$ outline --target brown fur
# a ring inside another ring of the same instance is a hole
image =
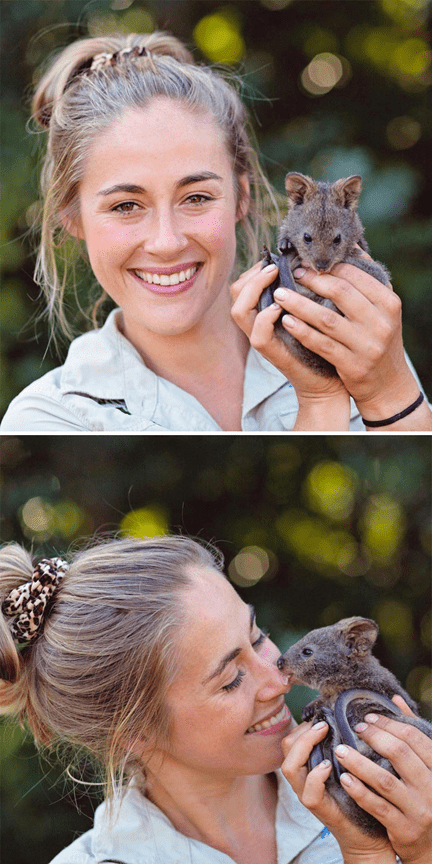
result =
[[[291,683],[303,684],[319,690],[321,695],[306,706],[301,718],[317,722],[323,718],[330,726],[325,741],[313,748],[309,762],[310,769],[326,756],[334,765],[326,783],[327,791],[335,799],[346,816],[371,837],[385,834],[385,829],[375,818],[360,808],[346,792],[338,780],[339,764],[333,748],[343,740],[392,774],[397,774],[390,762],[366,744],[352,729],[371,711],[391,717],[402,723],[414,726],[432,738],[432,724],[418,716],[417,706],[392,673],[381,665],[371,652],[378,634],[378,625],[373,621],[359,616],[341,620],[330,626],[314,630],[301,639],[279,658],[278,668],[289,676]],[[397,707],[387,703],[382,697],[392,698],[395,694],[401,695],[417,717],[403,715]],[[337,698],[341,697],[334,711]]]
[[[280,286],[289,288],[330,309],[342,314],[332,301],[324,298],[294,281],[292,270],[303,264],[321,273],[328,273],[337,263],[345,262],[356,266],[386,285],[390,282],[390,275],[382,263],[363,258],[360,249],[369,252],[362,225],[356,210],[361,190],[361,177],[356,175],[340,179],[333,183],[314,181],[311,177],[290,171],[284,180],[288,199],[288,212],[281,224],[278,234],[278,245],[281,255],[276,257],[267,252],[264,264],[274,262],[279,266],[279,275],[269,288],[263,292],[259,308],[264,308],[272,302],[274,290]],[[279,319],[275,325],[275,331],[292,353],[306,365],[326,377],[334,377],[337,373],[333,365],[305,347],[283,327]]]

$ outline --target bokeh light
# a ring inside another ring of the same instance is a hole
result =
[[[392,649],[402,654],[411,650],[413,642],[413,628],[412,611],[407,605],[400,601],[387,596],[383,601],[376,605],[373,611],[373,617],[378,623],[380,630]]]
[[[120,529],[125,536],[138,537],[151,537],[165,534],[169,532],[167,513],[160,505],[153,505],[132,510],[124,516],[120,523]]]
[[[43,496],[36,496],[27,500],[20,510],[19,515],[24,535],[29,538],[42,542],[55,537],[70,539],[77,537],[81,533],[86,533],[92,530],[93,521],[87,511],[72,500],[64,499],[53,502]]]
[[[406,520],[400,503],[385,494],[379,494],[370,497],[363,512],[360,522],[363,543],[374,561],[383,565],[389,564],[396,554],[404,535]]]
[[[281,537],[287,546],[291,550],[310,567],[329,576],[345,578],[345,574],[357,576],[355,569],[350,570],[358,555],[358,544],[349,531],[329,527],[327,522],[316,517],[309,516],[302,511],[292,509],[286,512],[276,521],[276,527]]]
[[[249,587],[255,584],[263,578],[268,578],[274,573],[276,564],[276,558],[274,554],[269,551],[258,546],[245,546],[240,551],[230,563],[228,569],[228,574],[231,580],[237,585],[241,587]]]
[[[387,125],[386,130],[386,136],[391,146],[396,150],[402,150],[407,149],[415,145],[420,138],[422,133],[422,128],[420,123],[416,120],[408,116],[403,115],[392,119]]]
[[[245,53],[246,47],[240,31],[239,19],[233,10],[226,8],[202,18],[195,27],[193,34],[195,42],[204,54],[213,62],[225,64],[234,64],[240,61]]]
[[[328,52],[323,52],[315,56],[303,71],[300,76],[300,81],[303,88],[310,95],[317,96],[324,95],[332,90],[335,86],[344,86],[348,81],[351,76],[351,65],[347,59]]]
[[[331,519],[337,521],[345,521],[351,514],[354,506],[355,494],[358,484],[358,478],[354,471],[347,467],[336,462],[321,462],[316,465],[309,474],[304,487],[306,500],[310,508],[327,516]]]

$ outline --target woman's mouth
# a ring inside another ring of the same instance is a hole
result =
[[[258,733],[267,734],[274,734],[283,730],[291,721],[291,715],[285,703],[280,710],[269,718],[248,728],[246,734]]]
[[[163,294],[177,294],[187,290],[194,283],[196,276],[202,265],[199,262],[184,269],[169,273],[159,273],[148,271],[135,269],[129,271],[147,288],[154,293]]]

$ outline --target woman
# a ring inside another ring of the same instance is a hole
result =
[[[402,350],[399,298],[355,267],[343,265],[319,279],[307,273],[298,280],[337,301],[345,317],[335,316],[300,295],[285,297],[256,317],[255,307],[261,292],[275,278],[275,268],[261,271],[258,263],[233,284],[234,307],[232,319],[229,286],[236,263],[236,227],[247,241],[250,263],[258,261],[265,211],[260,188],[274,201],[248,138],[246,112],[235,90],[213,71],[196,65],[180,41],[161,33],[79,40],[65,49],[42,78],[34,98],[33,111],[36,121],[49,133],[42,185],[44,208],[37,278],[47,293],[50,316],[71,336],[64,312],[64,297],[70,278],[68,270],[69,246],[57,261],[57,249],[72,237],[85,252],[104,297],[109,296],[117,306],[103,327],[73,340],[66,362],[31,385],[11,403],[1,426],[3,432],[76,431],[253,431],[366,429],[364,419],[395,431],[432,429],[432,414],[419,393],[419,384]],[[335,364],[340,377],[329,380],[305,368],[274,335],[273,326],[282,309],[290,313],[285,323],[294,335]]]
[[[34,569],[28,555],[16,544],[4,547],[0,555],[2,612],[1,635],[3,679],[0,699],[4,710],[20,712],[26,718],[37,742],[51,745],[63,740],[90,752],[104,766],[108,799],[96,811],[94,827],[55,857],[54,864],[101,864],[109,861],[130,864],[235,862],[239,864],[324,864],[391,864],[398,854],[403,863],[427,864],[432,838],[432,805],[431,794],[432,742],[418,730],[405,742],[407,726],[384,718],[360,734],[380,752],[390,754],[403,779],[386,786],[385,771],[352,750],[342,757],[347,791],[385,824],[389,837],[372,840],[348,822],[324,789],[329,767],[321,764],[307,776],[305,765],[313,745],[323,738],[328,728],[303,724],[289,733],[293,721],[283,699],[289,688],[277,669],[278,649],[256,625],[253,609],[244,603],[221,572],[221,556],[184,537],[163,537],[146,540],[113,540],[82,551],[68,564],[59,558],[41,561]],[[287,757],[282,769],[290,779],[293,790],[280,770],[284,746]],[[294,790],[314,814],[310,813],[295,796]],[[18,654],[16,643],[26,647]]]

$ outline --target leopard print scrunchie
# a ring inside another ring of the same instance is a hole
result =
[[[48,602],[52,597],[69,566],[66,561],[58,557],[51,559],[42,559],[35,567],[31,581],[14,588],[5,599],[2,605],[2,610],[4,614],[15,618],[11,625],[11,632],[14,639],[17,643],[27,643],[34,639],[41,631]]]

